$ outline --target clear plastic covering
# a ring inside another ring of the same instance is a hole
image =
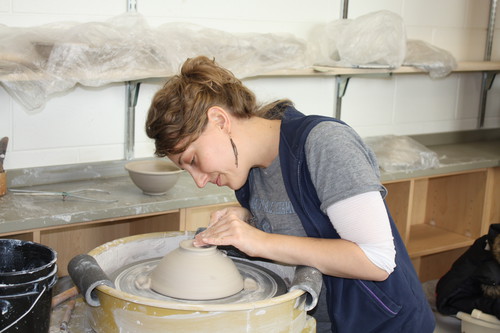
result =
[[[242,33],[236,34],[187,23],[168,23],[155,28],[150,27],[143,16],[137,13],[125,13],[104,22],[90,22],[86,23],[62,22],[27,28],[10,27],[0,24],[0,85],[30,111],[42,107],[51,95],[69,90],[78,84],[95,87],[111,83],[158,77],[168,77],[177,73],[181,65],[187,58],[202,55],[215,58],[218,63],[232,71],[238,77],[243,78],[282,69],[295,69],[309,67],[318,64],[330,66],[371,67],[381,66],[395,68],[405,62],[431,72],[432,77],[445,76],[456,64],[452,56],[445,51],[426,44],[414,42],[408,44],[408,58],[405,30],[401,17],[389,11],[378,11],[360,17],[354,20],[339,20],[317,27],[306,42],[290,34],[264,33]]]
[[[406,35],[404,23],[400,16],[392,12],[383,10],[361,16],[353,20],[347,19],[340,19],[317,27],[312,33],[310,39],[310,46],[313,53],[314,64],[325,66],[368,67],[375,67],[380,66],[396,68],[402,65],[406,52]]]
[[[372,148],[377,157],[377,160],[381,169],[387,172],[411,172],[421,170],[436,168],[440,165],[437,153],[429,149],[415,140],[407,136],[386,135],[382,136],[368,137],[363,140]]]
[[[10,94],[18,100],[28,109],[35,109],[43,106],[50,95],[70,89],[77,84],[96,87],[110,83],[128,81],[150,77],[167,77],[177,73],[181,65],[187,58],[202,55],[215,58],[217,62],[233,71],[235,75],[242,78],[284,68],[302,68],[306,66],[306,42],[291,35],[279,34],[236,34],[184,23],[168,23],[153,29],[149,27],[143,16],[136,13],[128,13],[113,18],[105,22],[75,23],[56,23],[30,28],[17,28],[0,25],[0,82]]]
[[[416,67],[429,73],[432,78],[444,77],[457,67],[456,60],[449,52],[423,41],[415,40],[407,40],[406,31],[402,18],[398,15],[389,11],[377,11],[359,17],[353,20],[345,19],[336,20],[327,24],[320,25],[314,29],[309,39],[309,47],[314,65],[327,66],[371,68],[383,67],[392,68],[397,68],[403,65]]]
[[[429,73],[430,77],[435,78],[440,78],[446,76],[457,67],[457,63],[454,57],[447,51],[420,40],[408,40],[407,45],[407,54],[403,65],[417,67]]]

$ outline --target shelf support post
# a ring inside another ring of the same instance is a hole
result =
[[[491,73],[483,72],[482,77],[482,81],[481,86],[479,107],[478,128],[482,128],[484,125],[486,111],[487,95],[488,91],[491,87],[495,77],[495,73]],[[494,33],[496,14],[497,0],[490,0],[489,20],[488,24],[487,35],[484,58],[485,61],[491,61],[492,46]]]
[[[349,0],[341,0],[341,9],[342,19],[346,19],[348,18],[348,14]]]
[[[126,81],[126,103],[125,136],[124,154],[126,160],[131,160],[134,156],[135,130],[135,110],[137,103],[140,87],[141,82],[137,81]]]
[[[344,96],[350,77],[336,76],[336,99],[334,107],[335,107],[335,118],[340,120],[341,116],[342,102],[342,97]],[[340,11],[341,19],[348,19],[348,14],[349,0],[341,0],[340,4],[341,6]]]
[[[126,102],[125,127],[124,150],[124,158],[127,160],[131,160],[134,156],[135,132],[135,110],[137,103],[138,96],[140,87],[140,82],[136,81],[126,81]],[[127,12],[137,12],[137,0],[127,0]]]
[[[127,0],[127,12],[137,12],[137,0]]]

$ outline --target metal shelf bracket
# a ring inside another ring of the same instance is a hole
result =
[[[126,160],[131,160],[134,156],[135,130],[135,109],[136,109],[141,82],[139,81],[126,81],[126,108],[125,131],[125,135],[124,156]]]
[[[478,128],[482,128],[484,125],[486,113],[486,108],[488,91],[491,89],[495,79],[497,72],[483,72],[482,75],[481,87],[480,96],[479,115],[478,120]]]
[[[351,77],[349,76],[337,76],[335,77],[336,81],[336,97],[335,114],[335,118],[340,119],[341,117],[342,102],[342,98],[344,97],[348,84]]]

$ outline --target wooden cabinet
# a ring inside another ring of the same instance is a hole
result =
[[[459,172],[439,174],[426,177],[410,178],[383,182],[388,190],[387,203],[421,280],[425,281],[438,278],[448,271],[452,263],[479,237],[486,234],[491,223],[500,223],[500,166]],[[128,236],[152,232],[181,230],[194,231],[199,227],[206,226],[213,211],[234,205],[235,201],[217,204],[185,208],[150,214],[124,217],[72,224],[48,228],[43,228],[14,233],[3,233],[1,237],[34,241],[47,245],[58,252],[59,276],[67,275],[67,263],[77,254],[85,253],[98,246],[110,241]]]
[[[211,212],[230,206],[234,206],[236,203],[219,204],[187,208],[146,215],[134,216],[80,223],[44,229],[34,229],[18,233],[2,234],[1,238],[11,238],[37,242],[49,246],[57,252],[58,260],[58,276],[68,275],[67,265],[72,258],[78,254],[85,253],[107,242],[129,236],[147,233],[170,231],[194,231],[199,227],[207,226]]]
[[[491,223],[500,223],[500,167],[445,174],[419,178],[412,178],[384,183],[388,190],[387,202],[391,212],[421,280],[425,281],[438,278],[448,271],[452,263],[479,237],[486,234]]]
[[[166,231],[174,231],[179,230],[179,220],[180,214],[179,210],[174,210],[155,215],[135,216],[113,219],[94,221],[44,229],[37,229],[25,231],[21,233],[9,234],[0,235],[3,238],[12,238],[36,242],[49,246],[57,252],[58,262],[58,275],[61,276],[67,275],[67,265],[72,258],[79,254],[86,253],[96,247],[113,240],[133,235],[155,232]]]

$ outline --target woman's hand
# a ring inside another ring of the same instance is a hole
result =
[[[195,236],[194,245],[199,247],[206,245],[230,245],[234,246],[248,255],[252,256],[256,251],[256,247],[266,234],[248,223],[251,217],[250,213],[247,209],[240,207],[230,207],[212,213],[211,220],[207,229]]]

